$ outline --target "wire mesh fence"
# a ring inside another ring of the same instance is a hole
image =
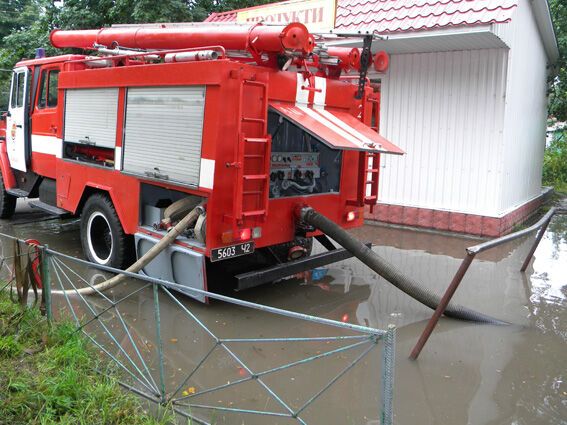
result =
[[[171,406],[179,415],[201,424],[227,423],[265,424],[268,419],[272,424],[351,423],[369,423],[392,424],[395,345],[395,328],[381,330],[298,313],[182,286],[166,281],[98,265],[6,235],[0,235],[0,276],[4,288],[31,296],[23,303],[41,306],[49,320],[71,319],[82,334],[113,364],[123,386],[150,401]],[[129,276],[126,282],[106,291],[98,290],[100,283],[119,273]],[[179,291],[207,296],[213,305],[207,306],[185,298]]]

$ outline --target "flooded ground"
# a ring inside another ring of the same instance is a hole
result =
[[[318,280],[292,279],[235,294],[239,298],[299,312],[383,329],[393,323],[397,328],[395,399],[395,423],[399,425],[456,424],[567,424],[567,387],[565,383],[567,359],[567,216],[557,216],[552,222],[526,274],[518,272],[532,239],[506,245],[484,254],[475,260],[455,296],[454,301],[514,324],[510,326],[475,325],[442,318],[417,362],[409,360],[408,355],[431,314],[429,310],[388,284],[355,259],[329,266],[326,276]],[[359,238],[377,245],[374,249],[403,270],[428,286],[442,293],[461,262],[466,248],[479,242],[474,239],[374,226],[366,226],[353,232]],[[320,400],[304,413],[309,424],[378,424],[380,372],[379,351],[375,351],[336,383]],[[330,334],[329,329],[217,302],[205,306],[181,296],[180,301],[219,336],[226,338],[293,336],[301,337]],[[162,295],[160,301],[168,389],[180,385],[184,375],[212,347],[207,335],[179,309],[174,300]],[[38,240],[54,249],[81,257],[77,220],[51,219],[21,203],[13,221],[1,221],[0,232]],[[308,370],[291,370],[270,379],[269,384],[277,388],[294,408],[298,406],[361,352],[354,350],[343,355],[311,364]],[[332,348],[328,345],[287,344],[251,344],[237,351],[261,370]],[[120,305],[120,309],[136,340],[145,341],[148,355],[155,352],[150,342],[155,334],[153,293],[148,287]],[[244,384],[209,396],[204,404],[276,409],[268,396],[251,385]],[[239,379],[243,371],[226,356],[214,356],[191,381],[189,389],[200,389]],[[295,422],[279,418],[216,414],[215,423],[238,424],[286,424]],[[95,323],[87,330],[101,334],[101,327]],[[104,278],[89,271],[87,278],[93,281]],[[109,315],[106,324],[113,329],[117,326]],[[119,288],[111,295],[116,298],[122,294]],[[116,339],[125,341],[121,333]]]

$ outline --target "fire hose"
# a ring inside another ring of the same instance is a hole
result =
[[[441,300],[439,296],[423,286],[411,277],[405,274],[333,222],[310,207],[300,208],[299,216],[302,221],[320,230],[329,236],[362,262],[389,282],[405,293],[431,309],[435,309]],[[196,221],[202,211],[201,204],[195,207],[185,216],[155,245],[145,254],[127,269],[128,272],[137,273],[172,243],[180,235]],[[475,311],[454,303],[449,303],[444,314],[448,317],[468,321],[491,324],[504,325],[508,323]],[[62,294],[79,293],[83,295],[92,295],[98,292],[103,292],[114,287],[128,278],[125,274],[119,274],[94,286],[71,290],[53,290],[53,294]]]
[[[299,217],[303,222],[320,230],[334,240],[371,269],[399,289],[416,300],[430,308],[435,310],[440,301],[440,297],[411,277],[407,275],[376,253],[370,248],[355,238],[339,226],[309,206],[299,209]],[[449,303],[444,314],[449,317],[462,320],[491,324],[504,325],[508,323],[483,314],[454,303]]]
[[[202,211],[201,203],[194,208],[186,215],[174,226],[145,254],[140,258],[136,262],[126,269],[127,272],[136,273],[140,271],[165,249],[174,242],[174,240],[193,224],[194,224]],[[52,290],[51,294],[73,294],[78,293],[84,295],[93,295],[99,292],[103,292],[116,286],[126,280],[127,276],[123,274],[119,274],[107,280],[96,285],[82,288],[75,290]]]

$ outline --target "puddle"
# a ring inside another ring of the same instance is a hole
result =
[[[397,326],[395,401],[395,423],[400,425],[455,424],[560,424],[567,420],[567,394],[565,360],[567,352],[567,216],[558,216],[553,220],[536,253],[535,259],[525,275],[518,271],[533,239],[509,244],[484,254],[473,263],[454,298],[456,302],[510,322],[515,326],[495,326],[468,324],[448,319],[441,320],[417,362],[410,361],[407,357],[431,314],[429,310],[384,281],[359,262],[351,259],[332,265],[315,281],[308,279],[292,279],[234,294],[239,298],[299,312],[384,329],[389,323]],[[476,244],[479,240],[374,226],[366,226],[353,232],[358,238],[377,244],[376,251],[409,274],[438,292],[445,289],[463,258],[465,247]],[[306,414],[307,423],[378,424],[380,372],[379,351],[375,351],[334,385]],[[180,296],[180,301],[219,336],[232,338],[289,336],[307,337],[338,333],[325,328],[217,302],[206,306]],[[180,386],[184,376],[211,349],[212,339],[176,307],[175,301],[161,294],[160,305],[168,388]],[[14,222],[0,221],[0,232],[37,239],[54,249],[81,257],[80,239],[76,220],[47,219],[43,214],[19,205],[20,214]],[[294,408],[298,406],[361,352],[354,350],[343,355],[313,363],[308,370],[291,370],[265,380],[276,388]],[[120,305],[120,311],[136,342],[142,343],[141,355],[150,358],[156,352],[152,344],[155,333],[153,292],[148,287]],[[290,344],[249,344],[232,348],[261,371],[335,346],[310,342]],[[242,378],[244,372],[230,357],[219,352],[212,355],[206,364],[183,389],[194,391]],[[250,382],[209,396],[206,403],[255,409],[279,409],[271,399]],[[218,414],[215,423],[266,424],[266,417]],[[132,348],[115,317],[109,314],[104,321],[124,349],[131,352]],[[94,323],[88,327],[89,332],[104,334],[100,324]],[[272,424],[296,423],[275,417],[268,420]],[[85,277],[94,282],[105,277],[89,272]],[[117,289],[109,296],[119,298],[123,290]],[[156,362],[148,362],[148,367],[155,374]],[[115,343],[111,352],[121,354]],[[82,305],[86,318],[91,313]]]

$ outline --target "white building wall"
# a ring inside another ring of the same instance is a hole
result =
[[[503,130],[508,49],[484,49],[477,50],[391,55],[389,72],[382,78],[381,131],[383,135],[406,151],[403,157],[383,156],[380,183],[380,201],[385,203],[496,216],[502,211],[501,190],[504,179]]]
[[[545,146],[545,136],[547,113],[547,56],[529,2],[525,0],[520,0],[518,8],[513,17],[512,22],[505,27],[499,26],[500,33],[511,46],[509,59],[506,103],[504,125],[504,172],[500,208],[503,212],[511,210],[541,194],[541,179],[543,155]]]

